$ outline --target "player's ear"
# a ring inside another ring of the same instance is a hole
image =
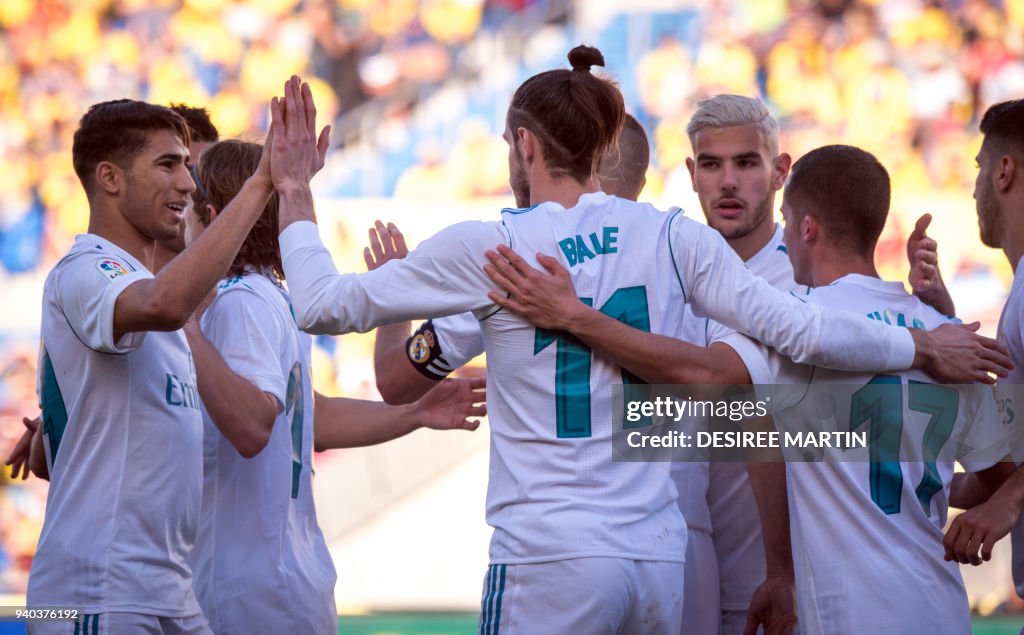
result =
[[[1016,169],[1019,167],[1024,167],[1019,164],[1013,156],[1007,155],[1003,155],[1000,159],[1000,166],[999,170],[995,176],[996,186],[999,190],[1003,192],[1007,191],[1011,188],[1016,177]]]
[[[818,238],[821,228],[820,224],[816,218],[810,214],[806,214],[802,219],[800,225],[800,234],[801,238],[805,244],[810,244],[816,241]]]
[[[124,182],[124,174],[120,167],[109,161],[102,161],[97,164],[94,174],[94,180],[97,188],[101,189],[109,195],[116,195],[120,193]]]
[[[516,131],[517,139],[517,146],[522,160],[526,163],[531,163],[536,156],[539,149],[538,140],[532,131],[524,127],[518,127]]]
[[[214,221],[219,214],[219,212],[216,207],[209,203],[206,204],[207,211],[209,215],[209,221],[208,225]]]
[[[685,161],[687,169],[689,173],[691,180],[691,184],[694,192],[696,192],[697,188],[695,180],[695,163],[693,159],[688,156]]]
[[[772,182],[772,188],[776,191],[780,190],[784,186],[792,164],[792,157],[787,153],[781,153],[774,159]]]

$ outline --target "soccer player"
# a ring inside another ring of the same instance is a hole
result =
[[[485,415],[483,407],[473,407],[473,388],[483,387],[483,381],[447,381],[420,402],[400,408],[356,399],[328,398],[313,391],[310,378],[311,338],[298,330],[291,315],[277,241],[278,197],[273,194],[206,310],[184,327],[197,365],[198,385],[204,413],[203,510],[195,548],[189,560],[194,572],[194,588],[200,605],[215,633],[291,632],[296,633],[335,633],[338,626],[334,599],[335,571],[317,520],[311,489],[311,450],[367,445],[392,439],[422,427],[445,429],[475,429],[479,423],[465,417]],[[258,144],[226,141],[212,145],[197,162],[195,204],[186,219],[185,243],[193,244],[210,226],[258,165],[263,150]]]
[[[298,78],[288,86],[286,119],[276,98],[272,103],[275,125],[281,132],[241,192],[204,236],[155,275],[149,273],[155,241],[176,237],[193,184],[188,168],[188,129],[180,116],[167,108],[129,100],[108,101],[89,108],[74,136],[73,161],[90,203],[89,233],[79,236],[68,254],[51,271],[45,284],[39,373],[46,460],[51,481],[44,524],[30,575],[27,602],[31,607],[72,606],[83,611],[77,622],[33,622],[31,633],[114,632],[206,633],[210,631],[194,597],[186,558],[195,536],[202,482],[202,426],[191,354],[180,328],[227,269],[275,186],[285,185],[313,160],[305,142],[314,125],[311,113],[297,113]],[[301,147],[302,162],[294,154]]]
[[[426,321],[411,337],[409,322],[380,326],[376,332],[374,360],[378,390],[387,403],[408,403],[420,397],[455,370],[483,352],[484,344],[480,324],[470,312]],[[616,144],[605,152],[598,165],[597,175],[603,192],[636,202],[645,184],[650,152],[647,136],[642,126],[632,115],[627,114]],[[393,258],[404,258],[408,252],[402,233],[392,224],[377,223],[370,231],[370,246],[364,253],[368,266],[374,268]],[[523,208],[530,206],[529,200],[517,200],[517,205]]]
[[[778,125],[763,103],[754,98],[723,94],[700,102],[687,127],[693,154],[686,162],[694,188],[709,226],[718,231],[751,271],[783,291],[798,291],[782,239],[782,230],[773,220],[774,197],[787,178],[792,158],[779,150]],[[698,575],[708,583],[688,587],[684,604],[684,621],[694,635],[739,635],[745,627],[751,596],[767,574],[758,509],[744,463],[679,461],[672,464],[672,475],[679,492],[679,504],[690,531],[690,540],[702,548],[688,550],[687,575]],[[687,308],[687,319],[698,323],[703,337],[698,344],[708,346],[711,327]]]
[[[686,302],[801,359],[853,368],[900,369],[917,362],[961,377],[1003,367],[1001,353],[983,347],[978,337],[958,329],[929,333],[890,327],[850,314],[830,313],[778,291],[749,273],[716,232],[690,220],[600,192],[593,174],[603,151],[615,141],[624,115],[621,93],[609,82],[591,75],[590,67],[603,61],[597,50],[578,46],[569,55],[573,70],[552,70],[530,78],[515,91],[508,112],[505,138],[509,145],[510,183],[519,200],[529,200],[535,207],[505,211],[502,223],[462,223],[442,231],[405,257],[363,274],[339,275],[318,237],[309,185],[279,190],[282,257],[299,326],[310,333],[364,331],[384,323],[471,311],[482,321],[489,368],[488,405],[491,419],[492,451],[487,520],[494,528],[480,624],[485,631],[540,633],[679,632],[685,525],[675,503],[675,491],[663,464],[612,462],[608,452],[613,417],[611,391],[600,388],[621,381],[620,368],[561,334],[535,328],[496,305],[497,289],[480,269],[488,246],[513,244],[527,253],[557,252],[570,267],[577,291],[601,311],[658,334],[673,329]],[[948,338],[959,343],[939,356],[937,345]]]
[[[30,471],[43,479],[48,479],[43,453],[36,451],[34,462],[31,457],[34,436],[41,437],[40,418],[31,419],[23,416],[23,423],[27,430],[11,452],[5,464],[12,466],[12,478],[17,478],[20,469],[23,479],[27,478]],[[206,109],[193,107],[182,104],[172,104],[169,108],[184,118],[189,130],[189,148],[191,158],[196,159],[205,148],[218,140],[218,132],[210,119]],[[183,226],[175,238],[167,240],[157,240],[154,247],[152,272],[156,273],[184,248]],[[41,439],[34,442],[38,448],[42,448]],[[185,214],[186,216],[192,203],[190,198]],[[34,434],[39,430],[39,435]]]
[[[784,183],[792,160],[778,149],[778,125],[760,100],[733,95],[719,95],[700,103],[688,126],[694,157],[686,162],[709,226],[719,232],[751,271],[781,290],[806,292],[806,288],[796,284],[783,241],[783,229],[773,221],[774,196]],[[684,596],[684,618],[688,630],[694,633],[741,633],[746,622],[747,607],[758,584],[765,578],[765,562],[758,512],[746,473],[747,467],[739,463],[678,462],[671,467],[679,495],[679,504],[689,529],[686,570],[689,579]],[[934,266],[934,245],[924,234],[927,222],[921,222],[909,242],[914,288],[927,287],[928,300],[951,312],[952,304]],[[707,346],[714,329],[687,307],[684,323],[699,327],[684,327],[679,339]],[[669,362],[673,366],[659,370],[637,365],[628,369],[651,381],[685,381],[688,365]],[[586,342],[603,354],[614,355],[622,349],[619,335]],[[542,320],[553,315],[571,315],[572,306],[534,310],[533,320]],[[520,285],[512,290],[520,306],[530,303],[526,292],[539,293],[546,288]],[[574,298],[566,284],[556,295]],[[705,381],[727,380],[713,376]]]
[[[775,195],[785,183],[792,159],[779,151],[779,125],[759,99],[723,93],[700,102],[687,127],[693,154],[686,163],[708,225],[718,231],[751,271],[781,290],[802,294],[808,289],[796,283],[783,239],[783,228],[774,221]],[[680,493],[679,503],[692,533],[702,528],[713,541],[715,562],[704,563],[705,579],[717,567],[720,584],[720,618],[706,609],[718,603],[706,596],[694,603],[694,611],[684,606],[684,618],[695,633],[721,633],[725,635],[740,635],[744,629],[750,599],[766,571],[759,516],[745,466],[738,462],[710,462],[706,467],[694,462],[677,462],[671,471]],[[930,217],[922,218],[907,244],[911,267],[911,279],[915,292],[945,315],[955,314],[952,302],[935,266],[934,241],[929,241],[925,233]],[[695,497],[703,480],[706,498]],[[707,338],[716,329],[701,327]],[[700,591],[706,593],[708,585],[701,585]]]
[[[1000,485],[1012,469],[1008,463],[998,463],[1008,448],[990,391],[982,386],[939,386],[924,372],[846,373],[793,364],[762,346],[745,349],[751,340],[734,334],[724,339],[742,355],[754,384],[790,383],[830,386],[826,397],[835,408],[823,412],[824,392],[802,390],[793,409],[775,413],[781,429],[822,431],[869,430],[869,448],[828,451],[825,462],[790,462],[785,465],[789,494],[800,621],[803,632],[842,635],[861,633],[970,633],[970,616],[966,593],[956,564],[943,561],[941,545],[955,457],[991,488]],[[874,265],[874,249],[888,215],[890,187],[886,169],[868,152],[849,146],[827,146],[813,150],[795,163],[784,193],[785,241],[797,282],[813,287],[806,297],[808,302],[871,315],[878,319],[930,328],[952,321],[905,291],[901,283],[880,280]]]
[[[208,112],[205,108],[188,106],[184,104],[171,104],[170,109],[182,116],[188,126],[190,140],[189,145],[190,159],[193,164],[197,163],[200,155],[205,149],[219,140],[219,132],[211,120]],[[169,240],[157,240],[154,252],[154,264],[153,271],[157,272],[174,257],[185,248],[184,235],[184,223],[176,238]],[[190,197],[189,208],[185,212],[186,217],[191,209],[192,201]]]
[[[993,105],[985,113],[980,124],[983,142],[976,159],[979,168],[974,193],[981,240],[987,246],[1002,250],[1014,271],[1013,284],[1000,318],[998,335],[1016,365],[1009,375],[997,384],[996,393],[1008,425],[1024,411],[1024,395],[1021,391],[1024,384],[1024,354],[1024,275],[1021,264],[1024,259],[1024,121],[1024,100],[1014,100]],[[1024,498],[1024,469],[1019,469],[994,493],[979,483],[965,483],[965,498],[962,506],[971,508],[954,519],[945,537],[946,556],[963,564],[979,564],[990,559],[994,543],[1011,531],[1013,579],[1019,596],[1024,597],[1024,521],[1020,521]],[[1016,464],[1024,463],[1020,437],[1018,432],[1011,443]],[[1019,430],[1019,424],[1014,424],[1012,430]]]

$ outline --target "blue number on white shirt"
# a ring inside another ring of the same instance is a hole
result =
[[[903,476],[899,461],[900,446],[904,421],[902,402],[903,387],[899,376],[877,375],[853,395],[851,402],[850,430],[854,431],[870,420],[869,440],[870,480],[871,498],[886,515],[900,513]],[[952,433],[959,408],[959,393],[956,389],[910,380],[908,387],[908,410],[932,415],[922,440],[922,457],[925,463],[925,473],[915,491],[918,500],[926,514],[930,515],[931,498],[943,488],[935,462],[940,450]]]
[[[536,329],[535,334],[534,356],[538,354],[557,340],[555,389],[556,399],[556,429],[558,438],[582,438],[592,436],[591,423],[590,396],[591,349],[567,333]],[[649,306],[645,286],[618,288],[599,309],[601,313],[645,332],[650,332]],[[633,375],[622,370],[623,384],[643,383]],[[580,298],[587,306],[593,306],[593,298]]]
[[[291,484],[291,497],[297,499],[302,467],[302,452],[304,401],[302,375],[302,365],[297,361],[290,370],[286,394],[286,400],[285,411],[291,413],[292,467]]]

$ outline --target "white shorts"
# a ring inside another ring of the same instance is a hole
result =
[[[484,579],[479,626],[479,635],[558,635],[575,634],[598,635],[678,635],[682,611],[683,568],[679,562],[639,561],[619,558],[591,557],[532,564],[490,565]]]
[[[686,560],[684,567],[684,594],[681,632],[685,635],[719,635],[720,609],[719,576],[717,560],[711,533],[698,529],[688,529]]]
[[[214,635],[202,613],[183,618],[174,618],[132,613],[103,613],[83,615],[75,621],[30,622],[27,631],[29,635],[119,635],[131,633],[133,635]]]

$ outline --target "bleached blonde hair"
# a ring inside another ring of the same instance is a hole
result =
[[[697,109],[687,125],[687,131],[692,147],[695,146],[697,133],[704,129],[723,128],[754,123],[758,125],[772,159],[779,154],[779,125],[762,101],[756,98],[730,94],[719,94],[699,102]]]

